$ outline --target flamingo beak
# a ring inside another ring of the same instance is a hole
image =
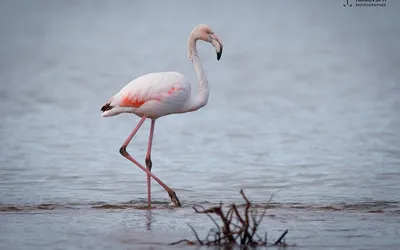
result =
[[[220,60],[221,56],[222,56],[223,46],[222,42],[220,40],[216,35],[212,34],[210,36],[211,44],[215,47],[217,56],[217,60]]]

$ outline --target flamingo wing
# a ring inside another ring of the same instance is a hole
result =
[[[190,95],[190,85],[186,79],[182,74],[175,72],[158,72],[144,75],[137,78],[130,82],[108,101],[102,108],[103,116],[109,116],[121,113],[134,113],[141,116],[145,115],[149,117],[158,117],[174,113],[180,113]]]

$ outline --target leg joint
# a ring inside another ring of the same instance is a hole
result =
[[[152,167],[152,162],[150,156],[149,158],[145,158],[145,162],[147,167],[150,172]]]
[[[128,154],[126,150],[126,146],[121,146],[120,151],[119,149],[120,154],[124,156]]]

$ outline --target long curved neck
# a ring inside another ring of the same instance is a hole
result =
[[[208,101],[209,95],[209,87],[207,77],[202,66],[200,59],[197,52],[196,41],[197,41],[193,33],[189,36],[188,45],[189,58],[193,64],[198,78],[199,84],[199,91],[197,95],[190,98],[188,105],[187,111],[194,111],[206,105]]]

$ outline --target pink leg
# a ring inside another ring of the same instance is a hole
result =
[[[151,154],[151,150],[152,146],[153,136],[155,124],[155,120],[152,119],[151,121],[151,125],[149,139],[147,152],[145,160],[146,166],[150,173],[152,167]],[[147,175],[147,180],[148,198],[148,206],[151,207],[151,182],[150,175]]]
[[[139,122],[138,124],[129,136],[121,147],[120,150],[121,155],[122,155],[140,168],[145,172],[164,188],[168,193],[170,197],[172,202],[177,206],[181,206],[180,202],[176,195],[174,191],[165,184],[157,177],[133,158],[132,158],[126,150],[126,148],[132,139],[144,122],[147,117],[144,116]]]

